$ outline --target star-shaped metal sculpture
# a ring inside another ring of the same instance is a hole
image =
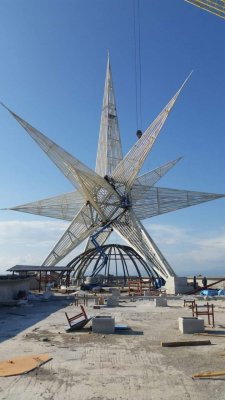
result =
[[[71,221],[70,225],[43,263],[44,266],[55,265],[73,250],[77,246],[95,232],[99,230],[98,243],[102,245],[114,230],[132,246],[153,268],[156,273],[165,279],[176,275],[140,221],[144,219],[218,198],[223,197],[223,195],[165,188],[155,186],[156,182],[163,176],[180,160],[178,159],[170,162],[154,170],[143,175],[138,175],[143,164],[160,132],[186,81],[172,98],[127,154],[123,158],[110,64],[108,58],[99,138],[95,172],[44,135],[8,108],[2,104],[22,126],[61,171],[77,190],[73,192],[10,208],[13,210]],[[87,249],[94,245],[89,239],[87,243]]]

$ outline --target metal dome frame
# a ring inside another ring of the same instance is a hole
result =
[[[101,255],[96,248],[88,249],[74,258],[67,266],[67,268],[71,268],[72,273],[71,274],[77,281],[82,280],[87,276],[86,271],[90,268],[92,272],[89,276],[104,275],[104,279],[106,283],[113,280],[123,281],[125,285],[129,279],[134,277],[143,278],[149,278],[154,279],[158,277],[158,276],[154,270],[132,247],[126,245],[116,244],[108,244],[101,246],[108,259],[106,264],[103,264]],[[136,271],[136,275],[129,272],[131,269],[129,263],[132,263],[132,269]],[[115,274],[111,274],[113,266],[115,270]],[[141,272],[141,268],[147,274],[145,275]],[[122,269],[122,275],[117,272]],[[112,266],[113,261],[116,263]]]

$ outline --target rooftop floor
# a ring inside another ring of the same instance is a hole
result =
[[[193,335],[182,335],[178,329],[178,317],[191,315],[191,310],[184,308],[182,299],[169,299],[167,308],[155,308],[153,301],[143,300],[132,302],[126,299],[119,307],[94,310],[91,304],[86,308],[89,315],[114,315],[117,323],[127,324],[133,329],[129,332],[123,332],[109,335],[93,334],[87,326],[80,332],[65,333],[64,327],[66,324],[65,311],[72,316],[78,309],[64,297],[60,300],[38,303],[28,306],[13,308],[0,308],[0,359],[2,360],[21,355],[44,353],[50,354],[53,360],[28,374],[0,379],[0,399],[14,400],[38,400],[42,399],[67,400],[161,400],[182,400],[186,399],[199,400],[224,399],[224,378],[201,380],[193,380],[192,375],[200,372],[214,370],[225,370],[225,359],[221,355],[225,348],[225,337],[211,337],[212,346],[162,348],[161,341],[202,340],[209,338]],[[225,301],[215,300],[215,329],[225,333]]]

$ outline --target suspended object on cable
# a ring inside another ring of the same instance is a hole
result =
[[[187,2],[198,7],[207,11],[224,19],[225,17],[225,1],[223,0],[184,0]]]
[[[140,139],[142,135],[142,131],[141,130],[137,130],[136,134],[138,138],[139,139]]]

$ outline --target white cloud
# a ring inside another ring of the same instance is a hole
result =
[[[4,244],[4,242],[12,241],[16,241],[17,243],[21,243],[25,241],[30,241],[31,243],[35,239],[37,240],[41,238],[45,241],[45,239],[52,240],[56,232],[60,233],[64,231],[69,224],[62,221],[53,221],[55,222],[47,221],[25,221],[15,220],[13,221],[0,221],[0,245]]]
[[[154,239],[157,243],[158,241],[162,242],[166,245],[172,245],[183,242],[189,240],[190,235],[190,231],[185,230],[179,227],[174,226],[170,225],[155,224],[151,224],[147,223],[148,224],[144,224],[146,228],[154,238]]]
[[[17,220],[13,221],[0,221],[0,273],[3,273],[8,268],[18,264],[38,265],[42,263],[45,258],[56,242],[61,236],[69,224],[62,221],[20,221]]]
[[[225,269],[225,228],[221,228],[215,231],[189,230],[178,227],[173,225],[153,224],[152,225],[148,222],[145,226],[152,236],[157,245],[162,251],[175,271],[178,275],[189,274],[196,274],[200,273],[213,275],[218,274],[224,275]]]
[[[199,238],[198,246],[194,247],[191,253],[192,258],[199,264],[204,263],[208,264],[209,262],[212,263],[216,263],[224,267],[225,263],[225,236],[224,232],[219,233],[215,232],[211,232],[212,237],[203,238]]]

